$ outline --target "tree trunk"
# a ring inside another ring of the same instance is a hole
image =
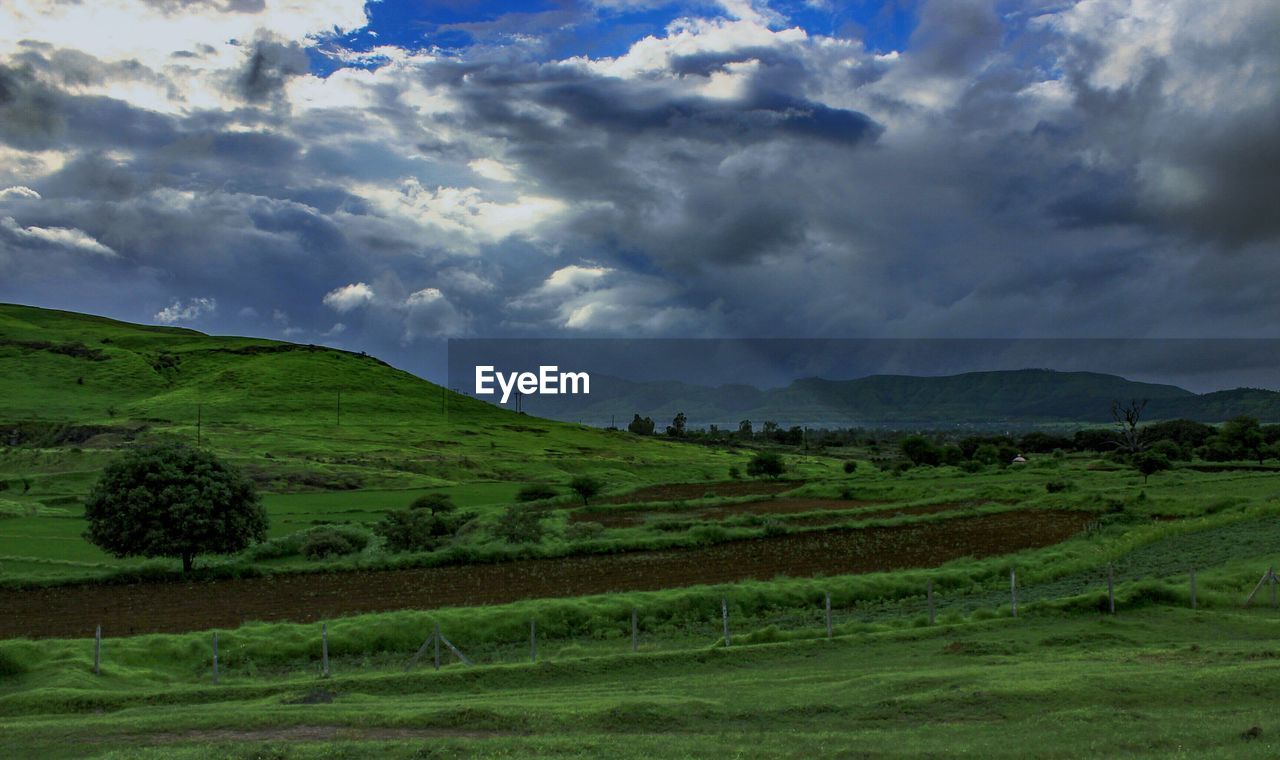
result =
[[[184,574],[190,573],[193,567],[193,553],[184,552],[182,555],[183,571]]]

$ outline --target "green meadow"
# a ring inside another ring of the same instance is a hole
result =
[[[132,445],[197,441],[253,478],[271,521],[267,540],[234,555],[199,557],[194,581],[276,583],[288,574],[331,570],[333,577],[367,579],[379,570],[547,568],[593,556],[655,563],[691,552],[732,564],[758,546],[782,547],[777,561],[804,573],[759,572],[732,583],[706,579],[696,565],[661,589],[571,596],[550,584],[507,601],[336,615],[324,620],[331,675],[322,677],[321,622],[259,622],[185,633],[104,637],[99,673],[94,673],[92,638],[0,639],[0,757],[630,757],[999,756],[1274,757],[1280,728],[1273,711],[1280,618],[1265,587],[1244,607],[1266,569],[1280,563],[1280,479],[1273,464],[1180,462],[1148,479],[1110,457],[1082,453],[1038,454],[1021,466],[874,467],[875,452],[857,445],[826,451],[779,447],[788,471],[777,481],[741,478],[755,446],[681,443],[531,418],[454,394],[367,357],[323,348],[133,325],[63,312],[0,305],[0,594],[35,594],[180,581],[177,560],[116,559],[84,541],[83,499],[104,465]],[[371,528],[387,513],[431,493],[447,495],[469,519],[448,541],[427,551],[392,552]],[[511,543],[495,530],[522,487],[550,485],[555,495],[530,502],[545,528],[541,540]],[[368,537],[351,554],[308,558],[297,547],[313,531],[336,528]],[[844,547],[866,562],[857,574],[827,571],[828,556],[792,557],[791,546]],[[438,672],[431,645],[406,668],[437,626],[475,665],[462,664],[446,650]],[[577,474],[597,478],[604,490],[586,505],[566,487]],[[962,527],[988,520],[1006,535],[976,535]],[[219,682],[212,682],[212,637],[219,640]],[[1017,572],[1018,616],[1009,591]],[[733,631],[724,641],[722,608]]]

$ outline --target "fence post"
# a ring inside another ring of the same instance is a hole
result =
[[[1018,613],[1017,604],[1017,590],[1016,569],[1011,569],[1010,576],[1011,602],[1012,616],[1016,618]]]
[[[633,607],[631,617],[631,636],[632,652],[638,652],[638,612],[636,608]]]
[[[218,643],[218,634],[215,630],[212,635],[212,662],[213,670],[212,679],[214,684],[219,683],[219,666]]]
[[[537,640],[536,619],[531,619],[530,630],[531,663],[537,663]]]
[[[830,593],[826,591],[825,598],[825,613],[827,637],[829,640],[833,638],[833,628],[832,619],[831,598]]]
[[[1196,571],[1194,566],[1191,566],[1190,571],[1190,603],[1192,610],[1197,609]]]
[[[1280,579],[1277,578],[1274,566],[1269,569],[1270,577],[1270,599],[1272,609],[1277,608],[1278,599],[1277,598],[1277,584]]]
[[[434,638],[434,670],[439,671],[441,664],[441,653],[440,649],[441,641],[441,636],[440,623],[437,621],[435,625]]]
[[[101,625],[98,624],[95,631],[94,658],[94,675],[100,675],[101,643]]]
[[[931,627],[935,622],[935,608],[933,592],[933,583],[931,578],[927,582],[927,594],[928,616],[928,622]]]
[[[327,636],[327,623],[322,623],[322,678],[330,678],[328,643]]]
[[[1108,597],[1109,605],[1109,614],[1115,615],[1114,577],[1113,579],[1113,565],[1108,562],[1107,571]]]
[[[729,621],[726,598],[722,598],[722,609],[723,629],[725,645],[728,648],[731,644]]]

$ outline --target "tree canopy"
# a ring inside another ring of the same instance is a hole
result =
[[[84,510],[89,523],[85,538],[116,557],[140,556],[181,558],[184,572],[191,571],[196,555],[234,553],[265,537],[269,521],[253,485],[245,476],[207,451],[181,446],[164,446],[135,450],[107,466],[89,494]]]

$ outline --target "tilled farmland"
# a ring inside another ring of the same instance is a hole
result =
[[[201,582],[79,586],[0,591],[0,637],[71,637],[89,635],[98,623],[112,636],[234,627],[249,621],[313,621],[370,612],[504,603],[523,599],[659,589],[745,580],[872,572],[938,565],[964,556],[983,557],[1054,544],[1082,530],[1089,516],[1081,512],[1020,510],[902,526],[804,533],[726,543],[700,548],[514,561],[507,563],[363,572],[295,574]]]

